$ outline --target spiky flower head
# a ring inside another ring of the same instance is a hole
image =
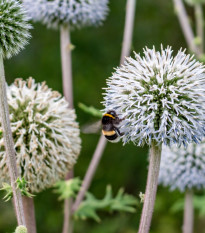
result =
[[[30,38],[29,30],[31,27],[29,23],[28,24],[28,19],[27,14],[20,3],[16,0],[0,0],[0,55],[1,55],[5,58],[9,58],[14,55],[18,54],[20,50],[24,48],[24,46],[28,43],[28,39]]]
[[[172,146],[171,150],[169,147],[163,146],[162,153],[162,158],[160,167],[159,182],[161,184],[164,186],[169,186],[173,190],[178,189],[183,192],[187,189],[191,189],[195,188],[198,189],[205,188],[205,143],[198,144],[190,143],[187,148]]]
[[[30,78],[26,81],[18,79],[10,86],[7,89],[8,102],[10,111],[10,118],[16,153],[17,168],[20,175],[28,182],[29,190],[31,192],[38,192],[53,185],[57,181],[65,176],[65,175],[74,165],[79,154],[81,141],[79,137],[79,129],[74,110],[68,109],[68,102],[57,92],[51,90],[45,83],[35,83],[34,79]],[[3,135],[0,135],[0,182],[9,182],[9,175],[6,160],[6,156],[4,144]]]
[[[25,226],[21,225],[17,227],[15,231],[15,233],[27,233],[27,228]]]
[[[36,1],[30,0],[24,0],[24,5],[29,14],[32,18],[34,22],[41,22],[46,25],[50,28],[57,28],[62,25],[67,24],[73,28],[80,28],[85,26],[98,25],[102,23],[105,19],[107,15],[108,11],[108,0],[34,0]]]
[[[122,137],[124,143],[131,141],[140,145],[145,143],[150,144],[152,140],[158,143],[170,144],[175,143],[181,145],[194,141],[198,143],[205,133],[204,127],[205,119],[205,70],[204,66],[190,55],[186,55],[184,51],[179,50],[176,56],[172,55],[171,46],[156,52],[154,47],[151,49],[145,48],[143,57],[135,53],[135,59],[129,57],[121,67],[117,68],[115,73],[108,79],[106,91],[104,99],[105,111],[111,110],[115,110],[119,117],[123,119],[120,130],[125,133]]]

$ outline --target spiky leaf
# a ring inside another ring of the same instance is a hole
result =
[[[76,178],[72,179],[64,181],[60,181],[55,184],[55,188],[54,192],[60,194],[59,199],[60,200],[62,200],[67,199],[71,197],[75,197],[77,193],[80,189],[81,181],[79,178]]]
[[[117,211],[121,211],[133,213],[136,211],[136,206],[138,202],[136,198],[130,195],[124,193],[123,189],[120,189],[117,194],[116,197],[113,197],[112,189],[111,186],[107,186],[106,191],[105,197],[101,200],[96,198],[93,194],[89,193],[86,194],[86,198],[81,204],[78,209],[74,214],[75,219],[79,219],[79,218],[84,220],[89,218],[93,219],[98,222],[101,220],[98,214],[98,211],[106,211],[110,212]]]

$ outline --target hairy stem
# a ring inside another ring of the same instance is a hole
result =
[[[71,219],[72,215],[71,217],[72,201],[72,199],[70,198],[71,199],[66,199],[64,203],[64,220],[63,231],[61,232],[66,233],[72,233],[73,231],[73,223]]]
[[[126,11],[125,24],[123,40],[123,44],[122,49],[120,63],[121,65],[124,61],[125,57],[130,55],[131,46],[133,33],[134,22],[135,14],[136,4],[136,0],[127,0]]]
[[[161,154],[161,145],[158,145],[154,142],[152,142],[150,153],[149,168],[147,182],[145,196],[145,198],[141,217],[139,230],[138,233],[148,233],[150,228],[152,216],[154,208],[154,206],[156,195],[158,183],[158,178],[160,166]]]
[[[95,173],[100,161],[107,143],[107,142],[103,135],[102,134],[99,140],[95,151],[92,158],[91,162],[89,166],[82,184],[82,186],[78,194],[75,202],[73,206],[72,210],[75,211],[77,210],[84,197],[86,192],[89,188]],[[130,52],[134,23],[136,0],[127,0],[126,15],[124,31],[124,36],[120,62],[121,64],[124,62],[125,56],[128,56]]]
[[[23,206],[25,215],[26,227],[27,227],[28,233],[36,233],[36,228],[35,211],[34,202],[33,198],[29,198],[29,197],[24,196],[22,197],[23,199]]]
[[[200,50],[199,49],[194,42],[194,34],[192,30],[191,26],[189,22],[188,15],[187,15],[185,7],[182,0],[173,0],[174,2],[175,7],[178,18],[184,35],[189,48],[189,49],[199,57],[201,56]]]
[[[73,97],[72,76],[72,65],[71,48],[71,44],[69,26],[64,24],[61,28],[60,34],[61,40],[61,60],[62,66],[63,86],[63,91],[65,98],[69,103],[69,108],[73,108]],[[72,233],[72,222],[71,217],[72,199],[70,199],[64,201],[64,214],[63,233]],[[66,179],[72,179],[73,177],[73,171],[71,171],[71,172],[67,174]]]
[[[196,25],[196,30],[197,36],[200,40],[199,49],[200,49],[200,53],[203,54],[204,48],[204,22],[203,9],[201,4],[197,4],[195,5],[195,9]]]
[[[60,27],[62,28],[61,29],[60,33],[61,37],[61,59],[62,67],[63,85],[63,92],[66,99],[69,103],[70,108],[73,108],[73,97],[72,78],[72,67],[71,48],[71,42],[70,37],[69,26],[68,25],[64,25]]]
[[[25,227],[25,220],[23,208],[22,197],[20,191],[16,189],[16,183],[15,183],[18,177],[17,167],[16,162],[16,158],[13,139],[11,129],[9,115],[9,109],[7,101],[7,100],[5,77],[3,59],[2,55],[0,55],[0,108],[1,120],[3,131],[3,136],[6,150],[7,158],[7,165],[9,169],[9,171],[11,182],[12,189],[13,191],[14,203],[17,219],[18,225],[24,225]]]
[[[184,215],[183,232],[184,233],[192,233],[193,231],[193,220],[194,216],[193,203],[193,191],[191,190],[186,190],[185,194],[185,198]]]
[[[71,212],[72,210],[72,205],[73,201],[72,198],[71,198],[64,200],[64,220],[63,229],[62,233],[72,233],[73,231],[73,223],[71,218],[72,216]],[[74,177],[74,173],[75,172],[71,171],[67,174],[66,179],[67,180],[72,179]]]

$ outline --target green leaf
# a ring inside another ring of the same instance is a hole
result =
[[[29,197],[30,198],[34,197],[35,195],[32,194],[28,192],[28,183],[25,179],[24,176],[23,178],[17,178],[16,183],[17,187],[16,188],[20,190],[22,195],[25,196]]]
[[[69,199],[67,198],[75,197],[77,193],[80,189],[81,185],[81,180],[79,178],[75,178],[73,179],[62,181],[57,182],[54,187],[55,187],[54,193],[55,192],[59,194],[60,194],[59,199],[60,200]]]
[[[198,210],[199,211],[199,215],[202,217],[204,217],[205,215],[205,196],[194,196],[193,205],[194,203],[194,208]]]
[[[98,109],[94,108],[96,107],[90,106],[89,107],[82,103],[79,103],[78,105],[80,109],[81,109],[85,112],[93,116],[98,118],[102,118],[102,112]]]
[[[35,196],[33,195],[32,194],[28,192],[27,184],[28,184],[26,180],[23,178],[17,178],[16,183],[16,189],[19,189],[22,195],[26,196],[30,198],[31,198]],[[6,193],[6,194],[3,198],[6,202],[10,200],[13,196],[13,191],[11,185],[7,183],[2,183],[2,187],[3,186],[0,190],[5,191]]]
[[[7,192],[6,193],[6,194],[3,198],[5,201],[6,202],[10,200],[13,196],[13,194],[12,187],[7,183],[2,183],[2,187],[3,186],[0,190]]]
[[[202,217],[204,217],[205,215],[205,196],[197,196],[195,195],[193,199],[193,203],[194,209],[199,211],[199,215]],[[185,210],[184,209],[184,199],[180,199],[178,200],[177,200],[171,208],[171,212],[175,213],[181,211]]]
[[[184,209],[184,199],[180,199],[176,201],[172,206],[170,210],[172,213],[176,213],[177,212],[185,210]]]
[[[136,198],[130,195],[126,194],[125,194],[123,189],[120,189],[117,194],[116,197],[113,197],[112,189],[111,186],[107,186],[106,191],[105,197],[101,200],[97,199],[93,194],[89,193],[86,194],[86,197],[74,214],[75,219],[82,219],[84,220],[90,218],[98,222],[100,222],[101,221],[99,215],[98,217],[97,211],[106,211],[110,212],[117,211],[121,211],[133,213],[136,211],[136,206],[138,202]]]
[[[111,203],[111,209],[115,211],[123,211],[133,213],[136,211],[136,207],[135,209],[137,202],[137,201],[135,197],[124,193],[124,189],[120,189],[117,194],[116,198],[113,199]],[[134,205],[135,207],[133,207]]]

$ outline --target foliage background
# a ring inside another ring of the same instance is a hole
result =
[[[106,86],[105,81],[111,74],[114,70],[113,68],[119,65],[124,24],[125,10],[126,0],[110,0],[110,13],[104,25],[98,28],[86,28],[78,31],[78,30],[72,32],[72,43],[76,46],[73,55],[74,97],[77,116],[81,126],[88,122],[96,121],[77,107],[78,103],[82,102],[88,105],[92,105],[100,109],[102,108],[102,87]],[[40,82],[46,80],[49,87],[62,92],[59,31],[48,30],[39,24],[35,24],[32,33],[32,38],[29,44],[24,51],[14,58],[5,62],[6,79],[10,85],[16,77],[21,77],[25,79],[31,76]],[[125,187],[126,192],[138,196],[140,191],[144,192],[146,183],[148,147],[140,148],[130,144],[123,147],[121,143],[115,144],[108,143],[103,157],[91,187],[90,191],[100,198],[104,196],[106,185],[112,184],[115,194],[120,187]],[[138,0],[137,5],[132,50],[142,53],[144,46],[152,47],[154,44],[158,50],[162,42],[164,46],[171,45],[176,52],[181,47],[185,48],[186,44],[177,18],[174,12],[173,2],[162,0]],[[166,189],[159,187],[152,224],[151,233],[177,233],[181,232],[182,222],[182,212],[176,213],[172,213],[170,209],[175,201],[184,196],[176,191],[171,193]],[[41,193],[35,197],[36,214],[38,233],[53,233],[61,232],[63,217],[63,203],[57,200],[57,196],[51,189]],[[103,221],[99,224],[93,221],[75,221],[75,233],[89,232],[90,233],[136,233],[138,226],[142,204],[140,205],[136,214],[123,214],[101,215]],[[75,169],[75,175],[83,178],[100,135],[86,135],[82,134],[82,152]],[[0,206],[0,233],[13,232],[16,224],[12,206],[11,203],[4,203],[1,197]],[[205,220],[196,213],[195,222],[195,232],[199,232],[204,233],[201,229],[205,228]],[[190,16],[193,17],[193,12],[192,8],[187,8]]]

